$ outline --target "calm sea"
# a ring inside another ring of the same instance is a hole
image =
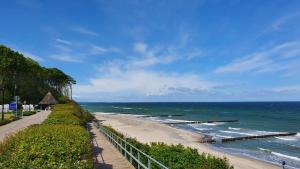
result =
[[[300,168],[300,102],[241,102],[195,103],[189,103],[185,102],[183,103],[81,103],[82,106],[92,112],[122,113],[127,114],[152,115],[167,115],[167,117],[145,117],[153,120],[162,121],[195,120],[239,120],[239,122],[219,123],[190,124],[184,125],[176,125],[175,127],[181,128],[195,132],[202,133],[215,137],[216,139],[223,138],[257,135],[266,134],[271,134],[279,132],[297,132],[297,136],[278,137],[263,139],[229,142],[231,143],[222,143],[212,144],[213,148],[230,153],[254,158],[278,164],[285,160],[288,168]],[[173,115],[183,115],[181,116],[171,116]]]

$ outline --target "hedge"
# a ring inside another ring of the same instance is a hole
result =
[[[28,116],[38,113],[35,111],[25,111],[24,113],[23,111],[23,116]]]
[[[233,169],[233,166],[231,166],[226,158],[219,158],[206,153],[199,154],[197,149],[193,149],[188,147],[184,147],[184,146],[180,144],[176,145],[168,145],[164,143],[158,143],[144,144],[137,141],[136,139],[124,137],[124,135],[118,132],[112,128],[107,126],[103,126],[107,129],[122,138],[127,140],[131,144],[160,162],[166,166],[171,169]],[[154,165],[150,168],[157,169],[160,168]],[[146,160],[144,160],[144,161],[146,165]]]
[[[71,102],[67,104],[58,104],[54,106],[52,111],[48,118],[44,121],[44,124],[65,124],[80,125],[85,126],[86,122],[91,120],[94,118],[90,113],[83,110],[78,104],[74,102]]]
[[[4,143],[0,145],[0,168],[93,168],[92,152],[90,144],[89,135],[83,127],[71,125],[36,125],[30,127],[7,139]]]
[[[65,168],[63,169],[75,168],[89,169],[94,168],[92,154],[92,149],[89,135],[84,126],[88,120],[93,117],[88,112],[84,112],[77,103],[71,102],[73,103],[55,105],[52,112],[42,125],[33,125],[9,137],[0,144],[0,168],[19,168],[23,169],[40,168]]]

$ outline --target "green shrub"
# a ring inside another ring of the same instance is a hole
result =
[[[66,96],[61,96],[60,98],[59,96],[58,102],[61,104],[66,104],[70,102],[70,99]]]
[[[48,118],[44,122],[44,124],[52,124],[50,125],[59,124],[67,124],[80,125],[84,126],[86,123],[94,118],[94,116],[88,112],[84,111],[78,104],[72,101],[71,101],[67,104],[58,104],[54,106],[52,111]]]
[[[182,144],[176,145],[169,145],[162,143],[158,143],[144,144],[139,142],[135,139],[131,138],[125,138],[124,135],[118,132],[111,127],[105,126],[106,129],[112,132],[122,138],[127,140],[131,144],[145,153],[149,155],[153,158],[157,160],[171,169],[233,169],[233,166],[231,166],[226,158],[219,158],[206,153],[199,154],[197,149],[193,149],[188,147],[184,147]],[[152,164],[151,168],[155,169],[159,169],[161,167],[155,166],[157,165]],[[147,161],[142,159],[145,165]]]
[[[92,152],[91,148],[89,135],[83,127],[72,125],[34,125],[5,140],[0,146],[0,168],[63,168],[93,168]]]
[[[23,112],[23,116],[28,116],[38,113],[35,111],[25,111],[27,112]]]

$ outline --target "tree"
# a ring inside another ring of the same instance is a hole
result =
[[[5,96],[3,99],[4,101],[8,101],[13,99],[14,95],[20,96],[21,100],[25,101],[25,100],[29,103],[37,103],[46,93],[50,91],[55,97],[59,97],[64,95],[64,91],[69,88],[71,84],[76,84],[76,81],[70,76],[66,74],[62,71],[56,68],[46,68],[39,65],[39,63],[30,58],[25,57],[20,53],[14,51],[0,44],[0,87],[2,86],[5,92]]]

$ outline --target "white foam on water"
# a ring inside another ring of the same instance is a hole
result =
[[[275,134],[286,133],[284,132],[276,132],[268,131],[264,131],[256,130],[255,132],[262,133],[271,134]]]
[[[172,119],[165,119],[169,122],[194,122],[192,121],[186,120]]]
[[[238,128],[228,127],[228,129],[233,130],[241,130],[241,128]]]
[[[275,137],[275,138],[286,141],[297,141],[298,139],[291,137]]]
[[[294,136],[300,137],[300,133],[298,133]]]
[[[230,136],[220,135],[219,136],[218,134],[214,136],[225,138],[234,138]]]
[[[259,150],[269,152],[273,152],[271,150],[259,147],[257,147]]]
[[[122,107],[122,109],[129,110],[130,109],[134,109],[132,108],[126,107]]]
[[[111,107],[118,109],[120,107],[114,106]]]
[[[211,126],[216,126],[218,124],[214,123],[202,123],[200,124]]]
[[[276,152],[271,152],[271,154],[282,157],[290,159],[297,161],[300,161],[300,158],[299,157],[291,156],[283,154]]]
[[[118,113],[114,113],[102,112],[94,112],[94,113],[106,115],[116,115]]]
[[[243,135],[252,136],[255,134],[241,132],[232,131],[224,130],[220,130],[220,132],[232,134],[238,134]]]

